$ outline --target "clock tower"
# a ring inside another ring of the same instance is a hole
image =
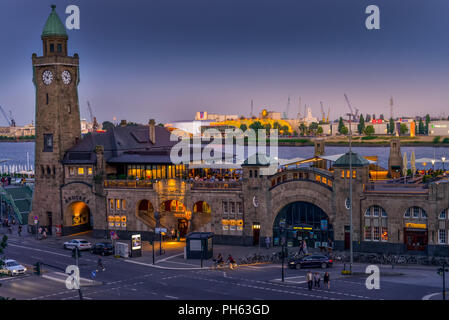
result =
[[[49,232],[55,231],[53,227],[62,226],[62,206],[60,186],[64,183],[64,172],[62,162],[65,152],[76,144],[81,136],[81,130],[77,88],[79,81],[79,57],[75,53],[73,57],[68,55],[68,36],[64,26],[55,10],[56,6],[52,5],[52,9],[41,36],[43,43],[43,55],[39,57],[34,52],[32,56],[33,72],[33,82],[36,90],[36,116],[35,123],[36,127],[35,158],[35,188],[33,198],[32,212],[29,216],[29,223],[34,225],[34,217],[38,216],[39,226],[48,228]]]

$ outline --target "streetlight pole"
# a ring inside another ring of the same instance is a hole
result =
[[[350,272],[352,275],[353,254],[353,230],[352,215],[353,211],[352,198],[352,179],[353,175],[352,170],[352,132],[351,123],[352,111],[349,117],[349,163],[350,177],[349,184],[350,212]]]
[[[284,267],[285,249],[284,249],[286,238],[285,240],[284,233],[284,228],[281,228],[281,241],[282,259],[282,269],[281,274],[282,282],[284,282]]]
[[[444,164],[446,159],[444,156],[441,158],[443,165],[443,174],[445,170],[445,168]]]

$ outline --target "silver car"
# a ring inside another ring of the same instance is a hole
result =
[[[26,267],[25,267],[17,262],[17,261],[10,259],[6,260],[5,259],[5,263],[3,266],[3,272],[11,276],[15,276],[21,274],[25,274],[26,270],[27,271]]]
[[[91,249],[92,246],[91,243],[86,240],[82,239],[73,239],[69,241],[68,241],[63,244],[64,249],[74,249],[76,246],[80,251],[83,250],[87,250]]]

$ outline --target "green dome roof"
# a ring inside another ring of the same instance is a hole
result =
[[[349,167],[349,163],[351,158],[351,166],[354,167],[362,167],[367,166],[369,165],[369,161],[362,157],[358,154],[353,152],[351,152],[351,157],[349,152],[348,152],[336,160],[334,164],[334,167]]]
[[[66,29],[58,15],[55,10],[56,6],[52,4],[51,9],[52,7],[52,11],[50,14],[49,18],[48,18],[43,31],[42,33],[42,37],[51,36],[63,36],[67,37]]]

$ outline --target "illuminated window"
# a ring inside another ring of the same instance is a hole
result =
[[[124,198],[122,201],[122,210],[126,210],[126,201]]]
[[[380,206],[374,205],[365,210],[365,241],[388,241],[388,225],[387,214],[385,210]]]
[[[345,178],[345,172],[346,171],[342,170],[341,178]]]
[[[317,182],[320,182],[321,178],[319,175],[315,175],[317,176],[315,177]]]
[[[377,225],[377,227],[373,227],[373,240],[375,241],[379,241],[380,237],[379,228]]]
[[[113,199],[109,199],[109,208],[110,210],[114,210],[114,200]]]
[[[116,209],[119,210],[120,210],[121,206],[120,203],[120,199],[116,199]]]
[[[346,172],[346,178],[350,178],[350,172],[348,169]]]
[[[73,167],[69,167],[69,175],[75,175],[75,168]]]
[[[356,172],[357,171],[353,170],[353,179],[357,178],[356,177]]]
[[[92,171],[92,167],[88,167],[88,175],[92,175],[93,169]]]
[[[323,184],[327,184],[327,179],[324,177],[322,177],[322,182]]]
[[[78,175],[84,175],[84,168],[82,167],[78,167]]]

